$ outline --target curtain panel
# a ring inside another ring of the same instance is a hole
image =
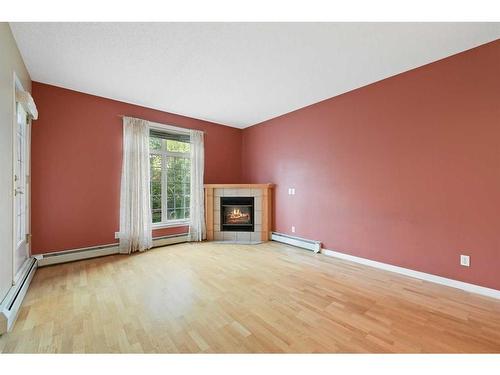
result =
[[[204,132],[196,130],[190,130],[191,154],[191,167],[190,190],[190,214],[189,237],[189,241],[201,241],[206,238],[206,233],[204,207]]]
[[[120,252],[127,254],[137,251],[143,251],[152,247],[152,222],[150,196],[149,138],[149,127],[147,121],[135,118],[123,117],[123,153],[120,200],[120,228],[119,232]]]

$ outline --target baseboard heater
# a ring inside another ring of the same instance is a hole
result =
[[[158,247],[166,246],[168,245],[186,242],[188,241],[188,233],[183,233],[181,234],[167,235],[159,237],[154,238],[153,241],[153,248]]]
[[[10,331],[17,317],[22,302],[26,294],[37,267],[37,262],[35,258],[30,258],[25,263],[20,273],[22,275],[18,283],[12,287],[0,305],[0,335],[6,332]]]
[[[284,243],[298,247],[313,251],[316,253],[320,252],[321,248],[321,241],[317,241],[289,235],[276,232],[272,232],[271,239],[278,242]]]
[[[57,252],[47,253],[35,256],[38,262],[38,266],[41,267],[56,264],[69,262],[116,254],[119,254],[119,248],[118,244],[108,244],[99,246],[89,247],[70,250]],[[157,237],[153,239],[153,247],[159,247],[188,241],[188,233],[183,234],[179,234]]]

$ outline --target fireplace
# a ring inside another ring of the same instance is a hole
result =
[[[237,231],[254,232],[254,197],[229,197],[220,197],[221,231]]]
[[[205,199],[206,225],[207,241],[214,241],[249,242],[254,243],[262,241],[268,241],[270,237],[271,225],[272,192],[275,185],[268,183],[262,184],[204,184]],[[247,206],[242,211],[235,211],[233,215],[226,216],[233,211],[228,206],[225,210],[223,205]],[[250,216],[248,221],[246,214],[249,212]],[[235,224],[245,224],[243,225],[233,226]],[[243,202],[238,198],[243,198]],[[248,206],[252,206],[251,210]]]

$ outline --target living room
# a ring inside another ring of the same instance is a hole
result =
[[[500,22],[12,22],[0,23],[1,124],[0,239],[1,260],[0,353],[500,353],[499,200]]]

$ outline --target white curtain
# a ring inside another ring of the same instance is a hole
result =
[[[121,253],[129,253],[137,251],[143,251],[152,247],[152,223],[150,195],[149,138],[149,127],[147,121],[139,119],[123,117],[123,153],[120,202],[120,229],[119,240]]]
[[[204,140],[202,131],[190,130],[191,152],[191,167],[190,190],[190,215],[189,238],[190,241],[201,241],[206,238],[206,233],[204,209]]]

